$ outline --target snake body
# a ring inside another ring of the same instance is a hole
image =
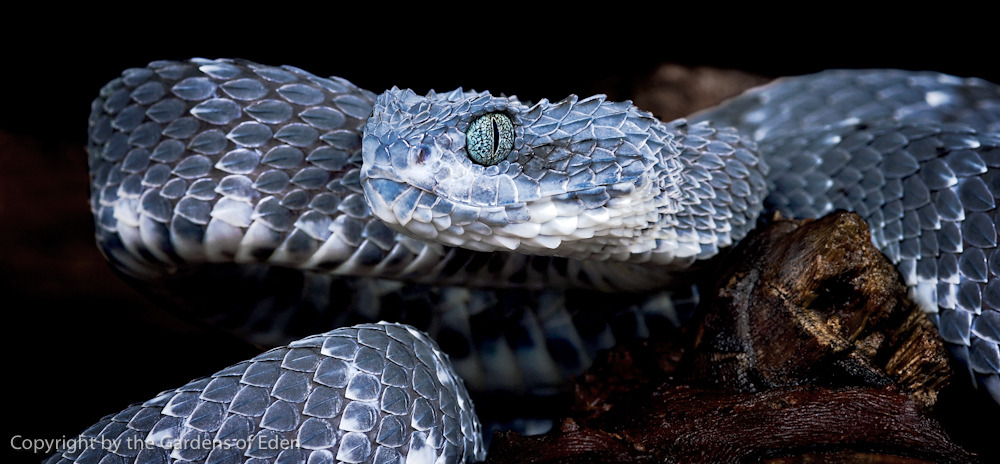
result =
[[[460,377],[472,391],[537,391],[556,386],[584,367],[592,353],[622,337],[650,335],[659,323],[680,322],[665,290],[683,282],[684,270],[743,238],[763,211],[776,210],[793,217],[815,217],[840,208],[858,211],[870,224],[874,242],[898,267],[915,300],[933,317],[941,334],[978,383],[1000,402],[1000,253],[997,248],[1000,147],[1000,87],[980,80],[905,71],[835,71],[781,80],[685,120],[664,123],[630,105],[599,96],[529,104],[515,98],[462,90],[424,95],[394,88],[377,96],[340,78],[322,78],[292,67],[270,67],[240,60],[157,62],[125,72],[102,89],[90,117],[91,199],[98,245],[126,278],[196,299],[215,320],[251,319],[241,327],[263,344],[287,344],[290,337],[369,319],[401,319],[431,333],[454,363],[428,338],[408,325],[358,325],[299,340],[101,420],[82,437],[140,437],[156,445],[137,450],[63,451],[49,462],[89,462],[103,452],[129,462],[163,462],[170,458],[212,463],[221,458],[308,462],[453,462],[484,457],[479,425]],[[195,450],[169,445],[172,440],[237,437],[299,438],[299,446],[277,450]],[[293,283],[279,286],[278,297],[256,298],[290,275]],[[580,309],[581,302],[600,302],[601,308]]]

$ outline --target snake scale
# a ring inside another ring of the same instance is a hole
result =
[[[599,96],[527,103],[513,97],[461,90],[423,95],[395,88],[377,95],[340,78],[320,78],[298,68],[265,66],[245,61],[192,59],[127,70],[99,91],[89,122],[92,207],[98,246],[120,274],[160,296],[185,300],[203,317],[245,335],[257,344],[280,347],[102,419],[79,437],[143,445],[65,449],[47,462],[452,462],[481,460],[486,452],[469,393],[545,393],[582,370],[596,351],[627,337],[643,337],[684,319],[667,292],[684,284],[684,270],[743,238],[763,212],[775,210],[792,217],[817,217],[837,209],[855,210],[870,223],[873,242],[896,264],[913,297],[937,324],[940,334],[980,387],[1000,402],[1000,254],[996,224],[1000,223],[1000,87],[982,80],[896,70],[842,70],[782,79],[689,118],[665,123],[631,105]]]

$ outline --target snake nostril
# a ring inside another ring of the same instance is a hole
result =
[[[430,155],[430,150],[425,146],[420,146],[417,150],[415,158],[415,161],[420,164],[423,164]]]
[[[422,165],[433,160],[434,156],[434,152],[429,146],[421,144],[422,145],[417,145],[411,148],[409,153],[411,165],[412,164]]]

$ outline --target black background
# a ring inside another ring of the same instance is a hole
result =
[[[32,438],[72,437],[102,416],[252,355],[254,350],[184,322],[149,303],[113,275],[93,245],[86,190],[85,138],[88,107],[100,87],[125,69],[161,59],[240,57],[267,64],[290,64],[320,75],[339,75],[375,92],[395,85],[419,91],[449,90],[459,86],[517,95],[530,100],[600,92],[627,99],[634,85],[664,62],[740,69],[770,76],[807,73],[829,68],[885,67],[933,70],[1000,81],[994,14],[952,3],[899,13],[875,12],[846,6],[766,11],[746,9],[729,13],[715,3],[678,10],[674,5],[615,4],[588,11],[538,13],[535,6],[496,4],[491,11],[467,12],[441,7],[402,11],[388,5],[307,7],[293,4],[246,5],[240,13],[198,4],[150,4],[144,11],[121,9],[70,11],[55,7],[34,7],[5,18],[0,84],[0,248],[0,302],[3,325],[3,440],[16,435]],[[968,419],[997,421],[996,408],[972,412]],[[10,450],[11,458],[37,462],[42,455]]]
[[[446,7],[429,7],[397,12],[397,7],[364,6],[358,12],[342,5],[247,7],[238,12],[196,4],[184,6],[170,5],[169,11],[58,11],[60,19],[41,19],[46,12],[6,18],[16,27],[5,29],[4,110],[0,112],[2,127],[51,139],[82,140],[89,104],[99,87],[128,67],[143,66],[151,60],[237,57],[271,65],[290,64],[320,75],[337,75],[376,92],[394,85],[424,92],[429,89],[450,90],[459,86],[514,94],[532,100],[598,91],[627,94],[630,79],[666,62],[740,69],[770,76],[801,74],[832,68],[897,68],[939,71],[1000,81],[997,47],[1000,42],[992,12],[955,2],[891,12],[841,5],[767,11],[754,7],[731,8],[703,1],[697,6],[680,7],[679,3],[639,6],[625,4],[620,12],[575,8],[569,13],[542,13],[511,4],[488,12],[449,11]]]

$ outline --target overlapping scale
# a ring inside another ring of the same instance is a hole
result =
[[[328,302],[332,277],[307,271],[389,276],[440,283],[575,286],[613,289],[661,285],[663,279],[643,265],[609,265],[568,259],[492,252],[525,248],[568,255],[567,242],[587,243],[579,256],[656,262],[656,250],[673,249],[675,266],[711,255],[745,235],[762,209],[761,193],[769,189],[768,204],[791,216],[819,216],[837,208],[855,209],[870,223],[874,242],[897,264],[915,299],[931,312],[943,335],[984,385],[999,392],[997,344],[1000,292],[993,281],[1000,272],[996,225],[1000,158],[996,87],[980,81],[894,71],[830,72],[773,85],[695,118],[664,125],[626,103],[611,103],[601,96],[525,105],[515,99],[459,90],[423,97],[393,88],[383,124],[361,137],[376,96],[338,78],[323,79],[297,69],[226,60],[158,63],[126,72],[103,88],[89,121],[93,208],[99,243],[116,265],[133,276],[150,278],[202,261],[278,264],[307,270],[300,291],[312,284],[310,296]],[[567,325],[560,305],[547,300],[533,313],[517,313],[511,327],[532,327],[531,336],[480,338],[474,349],[488,362],[480,365],[463,356],[458,368],[479,387],[494,385],[515,388],[533,379],[545,384],[586,364],[587,350],[614,339],[601,323],[589,334],[582,319]],[[461,134],[472,116],[495,111],[514,114],[518,131],[512,156],[494,166],[473,170],[436,158],[440,152],[461,152],[460,137],[440,137],[424,151],[406,138],[412,134],[428,141],[454,128]],[[426,407],[417,416],[376,426],[367,407],[359,406],[338,450],[317,450],[316,459],[393,458],[392,453],[357,435],[376,434],[375,442],[423,449],[440,442],[440,436],[408,436],[400,430],[425,427]],[[217,390],[275,430],[291,426],[288,405],[301,403],[302,384],[291,373],[280,380],[279,404],[264,403],[263,390]],[[441,316],[484,332],[494,329],[478,301],[493,294],[472,292],[456,313]],[[410,233],[427,235],[446,245],[421,243],[376,220],[363,194],[370,193],[371,207],[389,210]],[[194,430],[222,427],[241,432],[254,424],[221,421],[216,407],[201,408]],[[318,415],[344,412],[328,390],[317,388],[304,403]],[[367,402],[374,390],[369,376],[341,385],[335,368],[325,378]],[[297,425],[310,430],[310,443],[327,444],[336,432],[311,418]],[[377,302],[398,294],[388,290],[367,301],[369,317],[388,307]],[[386,408],[416,407],[393,390],[382,402]],[[415,186],[396,184],[393,174],[413,170]],[[496,370],[494,361],[519,363],[518,371]],[[166,420],[156,432],[168,435],[180,425]],[[179,399],[168,409],[182,415],[189,403]],[[453,201],[441,201],[429,192],[450,190]],[[557,367],[540,369],[547,349]],[[383,371],[383,380],[401,378],[398,371]],[[363,356],[364,367],[379,364],[376,358]],[[412,123],[405,134],[390,129]],[[370,151],[374,165],[362,166]],[[436,304],[447,306],[444,290]]]
[[[996,204],[1000,188],[987,160],[995,161],[1000,149],[995,133],[1000,130],[1000,91],[995,85],[974,79],[960,79],[933,73],[882,70],[878,71],[831,71],[810,76],[784,79],[698,116],[700,120],[727,123],[753,133],[772,168],[769,205],[792,217],[815,217],[837,207],[859,212],[871,226],[873,241],[898,267],[913,296],[937,323],[943,339],[959,346],[953,351],[992,395],[1000,400],[995,362],[998,343],[983,328],[995,321],[1000,307],[986,303],[983,298],[997,274],[989,268],[988,257],[997,253],[997,221],[1000,217]],[[840,110],[844,101],[858,102],[848,114],[856,119],[845,120]],[[821,165],[811,166],[795,160],[824,160]]]
[[[91,446],[62,451],[47,459],[47,463],[106,462],[152,463],[179,460],[204,463],[257,458],[273,462],[327,462],[332,455],[342,462],[363,463],[418,461],[423,462],[470,462],[484,458],[481,427],[476,417],[465,412],[473,406],[464,385],[434,342],[410,326],[384,323],[348,327],[301,339],[182,386],[102,419],[77,438]]]

